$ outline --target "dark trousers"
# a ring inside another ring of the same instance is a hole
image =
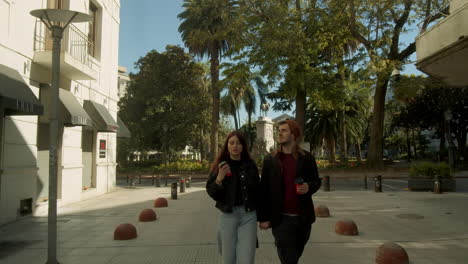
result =
[[[276,245],[279,258],[282,264],[297,264],[303,252],[304,248],[306,244],[309,239],[311,230],[311,224],[305,224],[301,222],[298,216],[293,216],[283,215],[280,223],[272,228],[272,232],[275,239],[275,245]]]

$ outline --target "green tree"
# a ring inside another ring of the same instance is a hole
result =
[[[266,96],[268,92],[268,86],[257,72],[252,72],[248,64],[244,61],[239,61],[236,63],[227,63],[223,64],[224,69],[222,74],[226,77],[223,81],[224,87],[228,92],[225,97],[231,97],[231,100],[225,99],[221,100],[225,103],[230,105],[220,106],[225,108],[225,113],[231,113],[233,116],[236,124],[236,130],[241,127],[239,114],[240,106],[243,104],[248,116],[247,125],[252,128],[252,115],[256,113],[257,99],[257,93],[259,96],[261,103],[266,103]],[[250,142],[254,140],[250,133],[251,129],[249,127],[246,131],[247,140]],[[234,107],[238,115],[233,115],[234,110]]]
[[[428,78],[426,85],[417,96],[414,97],[411,101],[397,117],[396,123],[407,123],[413,127],[418,127],[421,129],[426,129],[435,130],[440,137],[441,141],[441,146],[446,140],[456,140],[456,145],[459,155],[463,157],[467,161],[466,144],[468,129],[468,88],[455,88],[442,86],[437,82],[432,79]],[[450,122],[452,136],[447,133],[447,122],[444,115],[447,110],[451,110],[453,118]]]
[[[177,16],[182,22],[179,27],[179,31],[185,44],[189,49],[190,52],[198,56],[202,57],[206,56],[210,58],[211,87],[212,99],[211,145],[210,158],[213,160],[217,153],[220,105],[219,66],[221,57],[230,49],[230,42],[236,38],[237,31],[236,30],[237,26],[238,10],[236,1],[230,0],[184,0],[183,6],[184,11]]]
[[[368,163],[370,167],[378,168],[383,166],[383,138],[385,107],[385,102],[387,87],[392,70],[398,68],[408,60],[409,56],[415,52],[415,41],[402,48],[402,44],[400,38],[404,33],[408,32],[410,27],[419,22],[421,31],[426,30],[430,23],[444,16],[447,10],[442,11],[447,5],[447,0],[404,0],[386,1],[364,0],[348,0],[346,1],[349,18],[349,28],[352,34],[366,49],[368,53],[368,59],[376,77],[373,116],[371,128],[370,143],[368,158]]]
[[[203,84],[206,74],[204,66],[194,61],[192,57],[184,52],[182,48],[168,45],[163,53],[153,50],[135,63],[140,72],[130,75],[130,82],[126,94],[119,103],[119,115],[127,125],[132,134],[132,147],[140,151],[155,150],[164,150],[166,155],[182,150],[185,146],[190,144],[193,136],[201,139],[200,129],[210,124],[208,119],[210,104],[206,91],[206,85]],[[192,145],[198,149],[201,145]]]

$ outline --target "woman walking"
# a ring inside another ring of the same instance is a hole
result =
[[[259,179],[258,169],[255,163],[251,158],[248,152],[248,148],[245,138],[242,133],[235,131],[229,134],[226,139],[221,152],[213,164],[206,186],[207,192],[216,202],[216,206],[221,212],[218,228],[218,239],[219,247],[225,264],[249,264],[254,263],[257,237],[257,221],[256,210],[258,197]]]

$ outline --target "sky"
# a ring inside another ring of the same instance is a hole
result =
[[[183,0],[121,0],[121,16],[120,27],[119,50],[119,65],[124,66],[131,72],[136,73],[134,66],[135,62],[141,57],[145,56],[148,52],[154,49],[159,52],[164,51],[167,45],[178,45],[185,48],[178,30],[181,21],[176,16],[183,11],[182,4]],[[424,73],[417,70],[413,64],[409,64],[404,66],[403,74],[413,74],[420,75]],[[414,31],[402,37],[402,42],[412,42],[417,34],[417,30]],[[274,118],[284,113],[294,116],[294,112],[278,112],[270,110],[267,117]],[[240,109],[242,124],[247,119],[247,115],[244,109]],[[257,112],[252,120],[256,120],[259,114],[257,108]],[[415,61],[417,56],[413,54],[410,60]]]

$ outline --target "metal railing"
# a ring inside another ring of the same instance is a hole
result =
[[[69,25],[65,30],[63,34],[62,45],[62,51],[67,53],[71,56],[90,68],[95,70],[99,70],[98,66],[95,62],[91,54],[95,55],[95,44],[89,40],[86,34],[81,31],[74,25]],[[40,20],[36,20],[35,28],[34,45],[34,51],[45,51],[52,50],[53,43],[53,39],[51,33],[47,28]]]

